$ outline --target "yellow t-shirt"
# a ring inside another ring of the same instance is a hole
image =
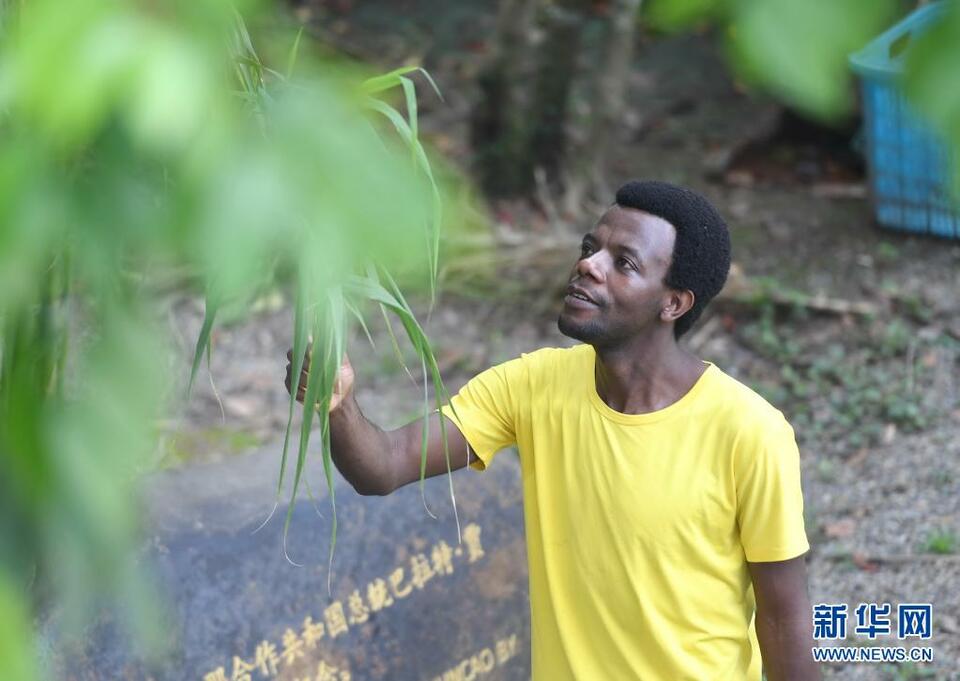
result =
[[[609,408],[596,393],[594,372],[596,353],[588,344],[565,349],[545,348],[486,370],[466,384],[443,411],[457,425],[480,460],[473,466],[484,470],[500,449],[517,443],[521,461],[530,585],[533,681],[683,681],[760,680],[760,654],[752,624],[755,603],[746,561],[778,561],[797,557],[809,549],[804,530],[798,452],[792,429],[781,413],[754,392],[710,363],[693,388],[674,404],[654,412],[629,416]]]

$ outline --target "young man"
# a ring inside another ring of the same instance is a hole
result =
[[[777,409],[714,365],[700,360],[677,343],[724,284],[730,264],[729,234],[723,220],[704,198],[689,190],[660,182],[630,182],[617,191],[616,202],[583,239],[558,322],[561,332],[584,343],[568,349],[545,348],[484,371],[470,381],[441,412],[457,428],[448,428],[451,452],[468,452],[470,466],[483,471],[500,449],[516,443],[520,452],[529,565],[534,681],[663,680],[760,680],[762,662],[768,681],[820,679],[811,655],[812,626],[803,555],[808,549],[803,523],[798,452],[791,427]],[[420,477],[421,421],[387,433],[365,420],[352,395],[353,371],[345,359],[331,412],[332,453],[337,467],[361,494],[385,494]],[[431,421],[427,476],[446,472],[438,414]],[[450,456],[453,467],[464,467],[468,457]]]

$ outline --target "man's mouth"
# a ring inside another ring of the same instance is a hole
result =
[[[567,304],[577,307],[587,307],[585,306],[597,307],[598,303],[583,290],[575,286],[569,286],[567,289],[564,301]]]

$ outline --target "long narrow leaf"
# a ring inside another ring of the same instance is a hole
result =
[[[370,99],[368,106],[385,116],[393,125],[404,141],[413,149],[415,161],[434,187],[435,183],[430,164],[423,146],[415,136],[410,124],[405,120],[399,112],[385,103],[375,99]]]
[[[320,400],[323,389],[323,361],[317,361],[323,349],[321,335],[324,329],[317,316],[314,323],[314,335],[311,353],[311,364],[308,371],[308,376],[301,427],[298,453],[290,499],[283,527],[283,537],[284,549],[286,555],[286,541],[298,490],[305,464],[311,428],[315,411],[314,407]]]
[[[208,294],[205,303],[205,314],[203,323],[197,339],[187,390],[187,397],[189,398],[201,360],[205,351],[206,351],[209,362],[212,328],[219,308],[219,303],[214,300],[212,296]]]
[[[419,69],[419,71],[425,78],[435,93],[442,102],[446,102],[439,88],[433,78],[429,73],[429,72],[422,68]]]
[[[384,270],[380,270],[386,281],[388,289],[370,277],[351,277],[344,288],[358,295],[362,295],[387,307],[397,315],[418,355],[428,366],[435,388],[435,402],[438,410],[447,396],[432,349],[426,336],[392,277]],[[452,477],[446,431],[444,419],[440,418],[440,425],[448,474],[449,487],[459,539],[460,535],[460,526]],[[421,482],[425,473],[425,452],[421,454]]]
[[[357,321],[364,333],[372,349],[376,350],[376,344],[371,334],[364,318],[358,307],[353,304],[346,298],[344,298],[344,305]]]
[[[400,77],[409,73],[423,69],[416,66],[404,66],[384,74],[367,79],[361,85],[361,91],[369,95],[376,94],[398,86]]]
[[[287,424],[286,424],[277,491],[278,497],[282,492],[283,482],[287,465],[288,450],[294,412],[301,373],[303,368],[305,351],[308,343],[308,335],[306,323],[306,297],[302,275],[298,280],[298,284],[295,301],[294,324],[294,334],[291,367],[291,385]]]
[[[408,78],[400,76],[399,81],[404,93],[408,116],[408,122],[414,139],[418,139],[418,110],[415,87],[412,81]]]
[[[376,99],[371,100],[370,106],[384,115],[391,121],[398,132],[411,148],[416,162],[427,175],[432,191],[433,211],[431,228],[427,241],[430,276],[430,311],[436,302],[436,285],[439,263],[439,232],[442,221],[440,194],[425,153],[418,139],[418,119],[414,85],[410,79],[402,76],[418,69],[425,77],[440,98],[443,99],[438,87],[428,72],[421,68],[406,67],[387,74],[375,80],[380,89],[366,89],[370,94],[399,85],[404,89],[408,111],[409,122],[404,122],[398,112],[388,105]]]
[[[442,402],[448,401],[448,396],[442,382],[435,355],[425,334],[415,318],[411,309],[404,298],[398,286],[388,271],[381,269],[382,273],[389,287],[390,292],[407,313],[400,317],[411,342],[424,362],[429,365],[435,390],[435,397],[436,407],[439,412]],[[440,424],[445,460],[447,468],[450,493],[458,534],[458,541],[460,536],[460,526],[451,471],[450,459],[445,420],[441,417]],[[425,450],[421,464],[421,485],[425,471]]]
[[[324,375],[323,394],[324,398],[322,414],[323,430],[323,442],[322,461],[330,498],[332,517],[331,536],[328,563],[328,595],[332,594],[332,568],[337,536],[337,518],[335,502],[335,485],[330,438],[329,411],[329,402],[345,350],[346,322],[343,294],[339,286],[328,290],[328,304],[329,317],[325,320],[329,329],[328,351],[324,357]]]
[[[416,386],[416,381],[405,361],[397,338],[392,326],[388,312],[388,308],[393,309],[398,303],[395,299],[391,298],[390,300],[384,300],[376,301],[380,310],[395,356],[398,362],[412,382]],[[367,266],[367,276],[376,287],[380,285],[379,279],[376,273],[376,268],[372,264]]]
[[[288,79],[292,77],[295,68],[302,36],[305,28],[302,25],[298,30],[293,44],[288,55],[285,77]]]
[[[421,365],[423,385],[424,399],[421,440],[420,473],[419,485],[420,489],[422,502],[425,510],[432,518],[436,519],[436,517],[430,509],[427,503],[425,495],[425,488],[426,468],[429,438],[429,419],[430,415],[429,402],[429,394],[426,365],[426,360],[421,357]]]
[[[415,145],[411,143],[410,146],[415,165],[419,163],[430,181],[432,193],[431,199],[432,209],[432,219],[427,235],[427,250],[429,266],[430,307],[431,311],[436,301],[436,286],[439,250],[439,230],[442,218],[440,211],[441,204],[438,190],[421,144]],[[419,137],[418,116],[418,110],[415,86],[409,78],[401,77],[399,80],[405,95],[410,133],[410,141],[418,141]]]
[[[432,204],[432,217],[428,239],[428,257],[430,268],[431,308],[435,300],[435,284],[437,277],[439,257],[439,231],[442,220],[440,194],[426,153],[422,145],[416,137],[410,123],[403,119],[399,112],[383,102],[373,99],[369,103],[369,107],[385,116],[392,124],[400,136],[411,148],[416,165],[423,171],[430,185]]]

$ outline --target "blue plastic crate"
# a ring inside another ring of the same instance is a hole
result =
[[[860,76],[867,147],[867,158],[877,221],[883,226],[893,229],[960,239],[960,204],[950,195],[948,145],[913,112],[903,96],[899,82],[903,69],[903,60],[912,39],[944,16],[943,2],[935,2],[918,9],[849,58],[853,69]]]

